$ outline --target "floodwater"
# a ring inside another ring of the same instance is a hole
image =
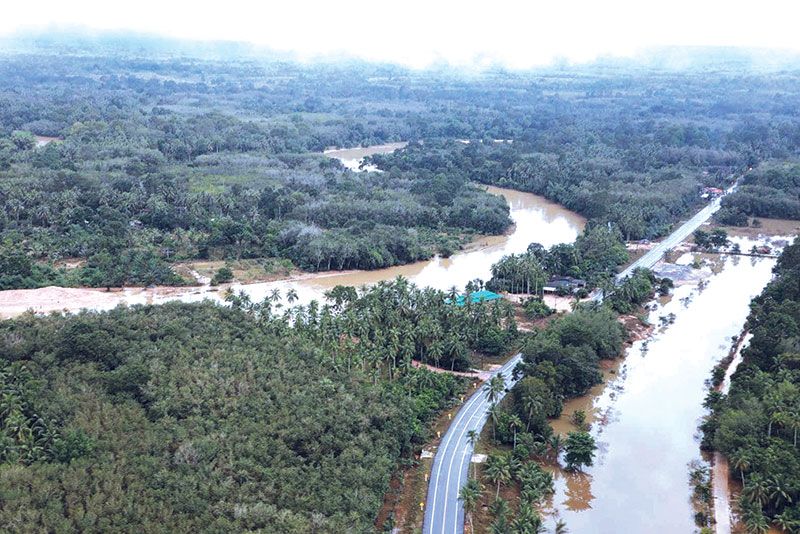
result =
[[[421,286],[445,290],[453,286],[462,289],[466,283],[477,278],[487,281],[491,276],[491,266],[505,255],[523,252],[531,242],[538,242],[547,247],[560,243],[573,242],[586,223],[582,217],[539,196],[502,188],[486,187],[490,193],[504,196],[510,207],[510,215],[515,224],[507,235],[482,237],[468,246],[467,250],[453,255],[449,258],[435,257],[429,260],[377,270],[313,273],[295,279],[242,285],[235,284],[230,287],[235,292],[244,291],[255,301],[262,300],[276,289],[284,296],[289,289],[294,289],[298,296],[298,303],[307,303],[314,299],[322,300],[325,292],[338,285],[359,287],[402,276]],[[143,296],[147,302],[159,302],[178,298],[184,301],[196,301],[205,298],[220,299],[220,294],[207,288],[197,289],[178,295],[162,295],[156,290],[141,292],[126,299],[130,304],[141,300]]]
[[[760,292],[770,279],[774,260],[766,258],[722,257],[719,266],[710,272],[703,288],[694,283],[677,287],[671,299],[654,304],[648,320],[657,327],[650,336],[633,344],[614,374],[607,373],[607,385],[594,389],[597,396],[573,400],[564,412],[566,416],[575,408],[587,410],[598,449],[594,465],[581,473],[556,472],[555,493],[546,514],[564,519],[572,533],[695,533],[688,464],[693,460],[700,460],[698,425],[705,412],[702,403],[707,391],[706,382],[714,365],[729,353],[732,337],[739,334],[748,314],[750,300]],[[556,428],[562,432],[572,429],[561,419]],[[662,322],[661,317],[667,318],[674,313],[674,323]]]
[[[506,235],[482,237],[469,245],[466,250],[445,259],[439,257],[406,265],[371,271],[356,271],[309,273],[290,279],[262,283],[234,284],[229,287],[236,292],[245,292],[254,301],[260,301],[276,290],[285,298],[287,291],[293,289],[297,292],[299,305],[315,300],[322,300],[325,292],[336,285],[363,286],[403,276],[419,285],[445,290],[455,285],[461,289],[468,281],[479,278],[485,281],[491,277],[490,267],[506,254],[523,252],[531,242],[538,242],[547,247],[560,243],[573,242],[584,226],[585,220],[575,213],[542,197],[509,189],[487,187],[488,192],[504,197],[510,207],[510,216],[515,224]],[[160,303],[175,300],[193,302],[207,299],[222,301],[224,290],[207,286],[180,288],[132,288],[110,293],[101,290],[48,288],[34,290],[0,291],[0,317],[11,317],[31,308],[38,312],[57,311],[77,311],[83,308],[103,310],[112,308],[121,303],[129,304]],[[338,156],[349,157],[356,151],[376,153],[375,147],[337,151]],[[388,150],[384,144],[380,150]]]
[[[387,154],[403,148],[409,143],[405,142],[397,142],[380,145],[374,145],[367,147],[362,147],[324,150],[324,154],[329,157],[339,159],[344,166],[353,171],[358,172],[362,171],[371,172],[376,172],[380,170],[374,165],[367,165],[362,168],[360,166],[364,158],[370,156],[377,154]]]
[[[730,470],[727,458],[720,452],[714,450],[712,465],[712,491],[714,502],[715,529],[717,534],[730,534],[732,530],[731,489],[729,485]],[[748,345],[752,335],[748,333],[741,341],[732,360],[725,373],[723,381],[719,389],[724,394],[728,394],[732,377],[742,360],[742,351]]]

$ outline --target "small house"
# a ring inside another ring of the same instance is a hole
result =
[[[563,277],[554,277],[549,280],[542,289],[546,292],[565,293],[573,293],[588,286],[585,280],[565,276]]]
[[[722,189],[714,187],[704,187],[701,193],[701,198],[707,199],[708,198],[715,198],[721,196],[724,192]]]

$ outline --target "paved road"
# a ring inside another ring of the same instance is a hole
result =
[[[466,434],[471,430],[481,431],[488,417],[489,404],[485,391],[481,388],[473,394],[458,412],[443,438],[435,455],[429,485],[424,517],[423,534],[461,534],[464,530],[464,514],[462,504],[458,497],[461,488],[468,480],[469,469],[473,451]],[[511,374],[514,368],[521,359],[521,354],[517,354],[493,374],[502,373],[506,380],[507,389],[514,384]]]
[[[458,499],[459,491],[468,479],[469,466],[473,450],[467,439],[467,431],[472,430],[480,430],[487,420],[489,404],[485,392],[481,389],[472,395],[468,401],[459,411],[444,437],[435,456],[429,485],[423,525],[423,534],[461,534],[464,530],[464,516],[462,503]],[[650,268],[663,258],[665,252],[683,241],[720,209],[721,198],[716,198],[647,253],[617,275],[616,281],[620,282],[632,274],[634,270],[641,267]],[[503,372],[509,389],[513,384],[510,373],[522,357],[519,353],[496,372]],[[595,299],[602,300],[602,292],[597,292]],[[734,192],[736,183],[726,193]]]
[[[652,268],[658,261],[662,259],[666,251],[676,246],[684,240],[696,230],[712,216],[720,207],[722,197],[717,197],[690,219],[683,224],[644,255],[618,274],[616,278],[616,282],[620,282],[632,274],[635,269],[640,268]],[[736,183],[725,193],[727,194],[735,190]]]

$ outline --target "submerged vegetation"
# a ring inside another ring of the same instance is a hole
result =
[[[601,381],[600,360],[615,358],[620,354],[625,333],[614,312],[604,306],[581,306],[574,313],[553,319],[545,328],[533,332],[523,347],[523,360],[514,371],[521,379],[510,389],[510,394],[500,404],[494,401],[496,391],[504,389],[505,383],[494,384],[496,377],[486,383],[485,390],[492,405],[490,410],[491,440],[492,451],[481,471],[481,478],[496,488],[492,497],[480,491],[480,486],[474,478],[462,489],[470,500],[473,491],[478,491],[477,502],[483,497],[488,504],[492,532],[539,532],[543,522],[538,510],[553,490],[553,476],[539,464],[547,462],[557,463],[562,455],[567,469],[578,470],[593,463],[596,447],[594,438],[579,425],[579,430],[569,434],[566,438],[554,433],[547,420],[561,416],[564,400],[580,395]],[[513,486],[516,490],[501,497],[500,489]],[[463,499],[466,511],[469,500]]]
[[[797,80],[791,73],[780,77],[732,75],[723,77],[598,67],[587,72],[486,73],[467,80],[446,69],[421,73],[387,65],[307,65],[239,59],[224,61],[119,57],[98,47],[85,54],[8,55],[0,63],[0,257],[21,253],[37,265],[7,265],[0,274],[1,287],[35,287],[50,284],[103,286],[180,283],[169,267],[175,261],[284,258],[303,270],[374,269],[452,253],[474,234],[500,234],[511,224],[503,201],[472,184],[495,184],[541,194],[587,217],[594,228],[610,224],[623,240],[664,235],[675,221],[703,204],[702,187],[729,185],[735,175],[754,165],[740,192],[727,201],[722,216],[738,220],[748,216],[796,217],[796,168],[760,170],[759,161],[782,162],[796,155],[800,128]],[[383,172],[355,174],[321,153],[326,147],[364,145],[409,140],[406,150],[370,158]],[[60,261],[78,258],[90,264],[62,270]],[[56,138],[39,146],[36,135]]]
[[[742,479],[743,488],[739,502],[742,521],[749,532],[766,532],[768,525],[773,524],[789,532],[800,530],[800,453],[797,448],[800,429],[800,327],[800,242],[796,241],[784,250],[775,267],[775,278],[753,302],[746,327],[753,336],[742,353],[743,359],[732,378],[729,394],[710,393],[706,402],[712,413],[703,425],[705,446],[714,448],[729,457],[732,474]]]
[[[511,224],[508,205],[478,184],[505,186],[544,195],[589,219],[577,242],[545,248],[535,244],[494,264],[487,289],[532,295],[523,308],[531,319],[554,314],[538,297],[552,277],[568,278],[566,292],[581,297],[592,287],[607,288],[620,265],[629,260],[624,241],[656,238],[704,203],[703,189],[726,187],[743,174],[740,190],[726,198],[717,218],[727,224],[748,224],[753,216],[799,218],[797,156],[800,141],[800,86],[796,72],[779,76],[682,74],[598,67],[580,73],[569,68],[530,73],[487,72],[468,79],[444,68],[421,73],[392,66],[116,57],[96,50],[91,54],[8,55],[0,64],[0,290],[51,285],[115,286],[189,283],[173,271],[174,263],[200,259],[219,266],[211,284],[231,282],[234,262],[260,259],[310,271],[380,268],[452,253],[476,234],[501,234]],[[262,532],[371,532],[393,472],[429,439],[429,421],[467,390],[464,379],[443,371],[469,371],[476,353],[500,358],[521,345],[524,359],[515,372],[520,379],[502,403],[503,381],[488,382],[493,450],[481,475],[460,490],[470,528],[487,486],[495,490],[490,512],[495,532],[536,532],[542,527],[537,508],[552,490],[552,476],[538,463],[562,461],[576,471],[593,464],[596,446],[581,411],[573,415],[578,430],[562,439],[547,422],[562,413],[565,400],[585,393],[602,380],[601,363],[619,356],[626,336],[617,313],[629,313],[670,284],[641,269],[610,294],[605,303],[577,304],[572,314],[552,317],[530,335],[517,332],[514,308],[504,300],[456,305],[458,292],[418,288],[401,279],[360,290],[338,286],[327,293],[327,302],[285,309],[277,292],[260,302],[229,292],[226,306],[175,303],[69,316],[25,316],[0,324],[0,524],[12,531]],[[791,531],[800,528],[799,390],[800,244],[788,248],[777,265],[777,278],[755,302],[748,323],[754,337],[728,396],[709,396],[705,443],[729,455],[744,485],[741,506],[748,528],[759,533],[771,522]],[[364,145],[409,140],[406,149],[369,158],[382,172],[355,173],[321,153],[327,147]],[[699,246],[723,246],[726,235],[695,233]],[[517,500],[500,496],[510,486]]]

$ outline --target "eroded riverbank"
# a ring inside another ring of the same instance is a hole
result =
[[[489,192],[503,197],[509,205],[513,225],[505,235],[479,237],[458,253],[448,258],[435,257],[429,260],[372,271],[342,271],[293,274],[273,280],[243,284],[236,283],[213,287],[203,278],[203,285],[182,287],[126,288],[107,291],[101,289],[49,287],[31,290],[0,291],[0,319],[10,318],[31,310],[37,313],[62,312],[75,312],[82,309],[107,310],[119,305],[156,304],[172,301],[195,302],[208,299],[222,303],[226,291],[245,292],[253,301],[260,301],[277,290],[287,305],[286,296],[291,289],[297,296],[297,303],[304,304],[316,299],[321,300],[327,290],[337,285],[344,285],[357,287],[403,276],[420,285],[444,290],[454,286],[462,287],[468,282],[477,278],[489,280],[491,265],[507,254],[523,252],[531,242],[538,242],[547,247],[560,243],[573,242],[586,223],[583,217],[540,196],[509,189],[487,186]],[[324,155],[339,160],[347,167],[355,171],[363,170],[370,171],[375,168],[359,168],[364,158],[371,155],[391,153],[406,146],[406,141],[373,146],[325,150]]]
[[[487,236],[479,238],[464,250],[448,258],[436,257],[430,260],[378,270],[313,273],[305,273],[269,282],[212,287],[208,285],[187,287],[128,288],[109,292],[102,289],[72,288],[45,288],[33,290],[0,291],[0,317],[5,318],[16,316],[30,309],[38,313],[57,311],[78,311],[82,309],[107,310],[121,304],[133,305],[173,301],[194,302],[206,299],[222,301],[226,289],[245,292],[254,301],[262,300],[276,290],[285,297],[290,288],[297,293],[299,303],[306,303],[314,299],[320,300],[327,290],[337,285],[362,286],[403,276],[420,285],[444,290],[454,286],[463,287],[467,282],[476,278],[489,280],[491,265],[507,254],[523,252],[531,242],[539,242],[547,247],[560,243],[573,242],[586,222],[582,217],[540,196],[508,189],[488,187],[489,192],[504,197],[510,207],[510,215],[514,224],[509,233],[499,236]]]

